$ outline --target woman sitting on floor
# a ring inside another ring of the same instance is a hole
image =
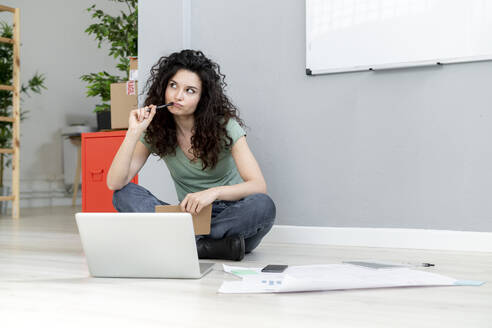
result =
[[[173,179],[182,210],[195,214],[212,203],[211,233],[206,236],[197,236],[197,248],[199,258],[239,260],[258,246],[261,240],[272,227],[276,213],[275,204],[266,193],[266,184],[259,166],[248,146],[243,128],[244,124],[238,115],[238,111],[224,93],[225,81],[218,65],[206,57],[201,51],[184,50],[162,58],[152,67],[147,85],[147,97],[143,108],[133,110],[130,114],[128,132],[114,159],[107,176],[107,186],[114,191],[113,203],[118,212],[155,212],[155,205],[167,205],[144,188],[130,182],[143,166],[151,153],[158,155],[164,160]],[[165,104],[174,103],[166,109],[157,109],[156,105]]]

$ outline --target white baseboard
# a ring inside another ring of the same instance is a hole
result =
[[[451,231],[445,230],[406,229],[388,228],[363,228],[317,227],[278,225],[274,225],[272,229],[263,240],[264,242],[283,243],[292,243],[326,245],[377,247],[420,249],[437,250],[470,251],[492,252],[492,232]]]
[[[52,179],[20,179],[20,207],[23,208],[39,207],[62,206],[72,205],[72,196],[71,192],[68,192],[62,177]],[[76,204],[81,206],[81,192],[80,189],[77,196]],[[6,185],[11,186],[11,180],[9,176],[5,180]],[[6,202],[8,208],[11,208],[12,202]]]

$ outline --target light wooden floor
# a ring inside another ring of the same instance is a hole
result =
[[[492,327],[492,281],[480,287],[424,287],[279,294],[239,295],[217,294],[222,280],[235,279],[222,271],[218,264],[212,273],[199,280],[133,279],[96,279],[89,276],[73,214],[74,209],[67,207],[37,209],[22,209],[22,219],[14,221],[8,216],[0,217],[0,327],[181,327],[445,327]],[[283,244],[263,244],[251,254],[246,256],[241,265],[260,266],[270,263],[287,263],[291,265],[329,263],[339,263],[345,260],[361,259],[436,263],[436,267],[429,270],[461,279],[492,280],[492,253],[486,253],[387,249],[383,248],[341,247]]]

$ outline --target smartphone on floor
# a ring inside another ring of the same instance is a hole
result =
[[[266,266],[260,271],[267,273],[281,273],[289,266],[287,265],[271,265],[271,264]]]

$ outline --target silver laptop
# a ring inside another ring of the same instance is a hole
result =
[[[191,214],[187,213],[75,213],[76,220],[91,275],[95,277],[165,278],[199,278],[211,271],[214,263],[199,263]]]

